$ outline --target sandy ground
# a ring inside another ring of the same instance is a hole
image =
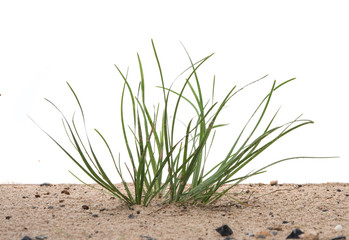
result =
[[[303,239],[349,239],[349,183],[328,183],[324,184],[286,184],[273,186],[268,184],[242,184],[232,189],[229,193],[248,204],[240,204],[226,197],[213,204],[204,206],[181,205],[162,205],[155,201],[150,207],[135,206],[130,210],[120,201],[100,192],[83,185],[69,184],[61,184],[49,186],[31,185],[0,185],[0,240],[22,240],[26,236],[30,239],[121,239],[159,240],[172,239],[238,239],[285,239],[297,228],[304,232]],[[234,232],[227,236],[222,236],[216,229],[226,224]]]

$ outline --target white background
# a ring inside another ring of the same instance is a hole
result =
[[[70,83],[78,94],[86,113],[88,131],[106,167],[113,174],[111,162],[104,147],[92,129],[99,129],[110,142],[115,155],[120,151],[122,161],[128,161],[121,132],[119,111],[122,80],[113,64],[117,64],[124,73],[129,66],[129,79],[136,85],[139,80],[136,52],[140,54],[144,66],[147,84],[147,101],[152,105],[162,100],[155,98],[160,82],[150,40],[154,39],[162,66],[167,86],[190,64],[180,41],[184,44],[193,59],[198,60],[214,52],[214,56],[203,65],[199,75],[208,100],[214,73],[216,77],[216,97],[219,101],[231,86],[236,85],[240,87],[267,74],[267,79],[243,91],[232,100],[219,121],[232,124],[217,135],[217,141],[207,167],[213,166],[226,151],[249,116],[276,79],[279,83],[294,77],[298,78],[278,92],[273,100],[270,115],[282,105],[279,119],[280,123],[292,120],[303,113],[303,118],[314,120],[315,124],[300,129],[287,136],[249,165],[246,171],[258,168],[281,158],[295,156],[341,156],[337,159],[303,159],[286,162],[269,169],[267,173],[251,178],[248,182],[268,182],[272,180],[293,183],[349,182],[348,127],[349,34],[349,16],[346,1],[170,1],[94,1],[0,1],[0,183],[74,183],[78,182],[67,170],[72,171],[86,181],[91,182],[57,146],[29,119],[28,115],[69,149],[69,143],[62,128],[60,116],[43,98],[49,98],[64,111],[69,119],[78,108],[65,82]]]

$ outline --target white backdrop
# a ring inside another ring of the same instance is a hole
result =
[[[93,132],[93,128],[100,130],[110,142],[115,155],[120,151],[122,161],[128,161],[121,133],[119,110],[122,80],[113,64],[117,65],[125,72],[129,66],[129,77],[134,84],[139,81],[136,52],[140,54],[145,70],[148,102],[157,104],[156,93],[160,91],[153,86],[161,84],[150,40],[154,39],[165,77],[168,86],[190,64],[180,41],[184,44],[194,61],[215,52],[214,56],[203,65],[199,75],[208,94],[215,74],[217,101],[234,85],[242,86],[269,73],[267,80],[245,90],[233,99],[219,121],[232,124],[219,133],[208,167],[212,167],[227,148],[275,79],[280,83],[294,77],[298,79],[279,91],[273,100],[271,114],[281,105],[280,122],[292,120],[302,113],[304,118],[315,120],[315,124],[302,128],[279,142],[247,167],[246,171],[258,168],[281,158],[293,156],[341,156],[337,159],[292,160],[270,168],[267,173],[252,178],[247,182],[268,182],[275,179],[280,182],[299,183],[349,182],[348,143],[348,122],[349,38],[348,31],[349,19],[347,1],[176,1],[169,3],[164,1],[1,1],[0,6],[0,173],[0,183],[74,183],[79,182],[67,172],[72,171],[86,181],[91,182],[57,146],[31,122],[27,114],[65,146],[70,147],[63,130],[59,114],[43,98],[48,98],[58,105],[69,118],[78,108],[65,82],[69,82],[78,94],[86,113],[88,130],[107,169],[113,174],[112,164],[102,144]]]

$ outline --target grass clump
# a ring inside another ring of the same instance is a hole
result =
[[[71,143],[78,154],[79,160],[70,153],[59,143],[55,139],[45,132],[86,174],[103,188],[129,205],[141,204],[146,206],[156,197],[162,197],[165,202],[171,202],[210,203],[222,197],[233,187],[248,178],[264,172],[266,168],[284,161],[299,158],[312,158],[310,157],[292,157],[282,159],[257,170],[240,177],[235,177],[243,168],[278,140],[294,130],[314,122],[298,118],[282,125],[272,126],[278,110],[268,122],[267,126],[262,127],[261,123],[264,118],[274,92],[295,79],[294,78],[278,84],[274,81],[269,91],[259,104],[222,160],[215,166],[207,171],[205,167],[209,151],[214,141],[216,130],[226,125],[216,123],[217,118],[232,97],[248,86],[264,78],[259,79],[239,89],[234,86],[228,91],[221,102],[212,102],[204,100],[197,71],[213,54],[206,57],[194,63],[185,49],[191,66],[180,75],[189,74],[180,89],[176,90],[166,86],[156,48],[152,40],[153,50],[161,80],[162,102],[151,112],[145,102],[145,81],[141,59],[137,53],[140,75],[140,81],[136,92],[132,89],[126,74],[116,67],[123,81],[123,85],[121,97],[121,126],[125,144],[131,166],[127,168],[134,185],[134,189],[129,188],[121,170],[120,157],[116,160],[107,141],[99,131],[95,130],[109,151],[117,173],[121,180],[126,191],[122,191],[115,186],[105,172],[92,146],[87,134],[83,109],[76,93],[68,83],[69,88],[74,95],[81,113],[87,139],[87,145],[82,142],[81,135],[77,129],[74,117],[69,121],[55,104],[46,99],[62,114],[63,126]],[[180,139],[175,140],[177,118],[182,102],[188,102],[196,114],[192,119],[185,123],[185,128]],[[125,111],[124,100],[127,94],[130,96],[132,105],[132,122],[130,127],[125,122]],[[228,183],[232,184],[222,192],[217,191],[221,186]],[[169,103],[170,97],[174,99],[174,108]],[[250,127],[252,118],[257,120],[254,126]],[[213,79],[212,96],[214,93],[215,79]],[[186,89],[192,96],[184,95]]]

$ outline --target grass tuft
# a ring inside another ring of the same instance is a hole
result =
[[[179,75],[188,74],[181,88],[176,90],[166,86],[155,44],[151,41],[153,50],[161,81],[160,88],[162,92],[163,101],[151,112],[146,104],[145,81],[141,57],[137,54],[140,76],[140,80],[137,91],[132,90],[127,77],[129,72],[125,74],[115,65],[123,81],[123,86],[121,94],[121,126],[130,164],[127,168],[135,189],[130,189],[121,170],[120,157],[116,160],[108,143],[100,131],[94,129],[105,145],[110,155],[117,173],[126,191],[121,191],[111,182],[94,151],[87,133],[84,112],[77,95],[69,83],[68,87],[73,94],[79,107],[86,138],[87,145],[82,142],[81,135],[77,129],[74,117],[69,121],[58,107],[46,98],[61,114],[64,129],[80,160],[71,154],[49,134],[41,128],[81,169],[86,174],[108,192],[124,202],[129,206],[137,204],[148,205],[155,197],[162,197],[165,202],[211,203],[222,197],[232,188],[243,181],[251,177],[265,172],[268,167],[281,162],[299,158],[316,158],[303,156],[284,158],[241,177],[237,177],[238,173],[247,165],[278,140],[293,131],[314,122],[299,117],[285,124],[273,126],[278,110],[268,122],[267,126],[262,126],[262,120],[266,117],[266,113],[274,93],[282,87],[295,79],[293,78],[278,84],[274,81],[269,91],[255,110],[245,125],[225,156],[218,164],[207,171],[205,168],[209,153],[215,139],[215,131],[227,125],[215,123],[218,117],[228,102],[238,93],[247,87],[266,78],[266,76],[254,81],[239,89],[234,86],[228,91],[221,102],[214,102],[215,76],[213,80],[211,100],[205,100],[203,94],[197,71],[213,54],[206,57],[194,63],[187,50],[183,46],[191,66]],[[188,122],[184,123],[185,128],[180,139],[176,139],[178,118],[180,107],[183,102],[189,103],[195,114]],[[131,126],[126,125],[124,100],[127,95],[131,98],[132,120]],[[222,192],[217,191],[223,184],[232,184]],[[174,99],[174,108],[169,103],[170,97]],[[85,184],[82,180],[72,173],[77,179]],[[256,121],[251,129],[252,120]]]

